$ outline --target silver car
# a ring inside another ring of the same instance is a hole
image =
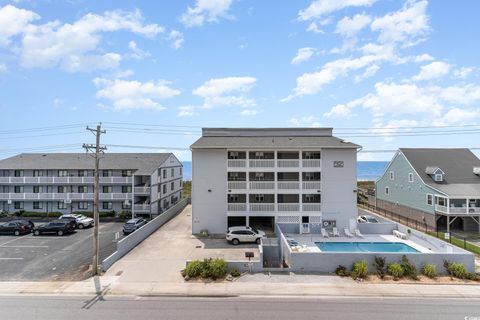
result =
[[[240,226],[236,227],[232,227],[228,228],[227,234],[225,239],[230,242],[234,245],[238,245],[239,243],[246,242],[250,242],[260,244],[262,238],[266,238],[265,232],[248,226]]]

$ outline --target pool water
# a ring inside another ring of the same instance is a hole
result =
[[[379,252],[406,253],[419,252],[411,247],[403,243],[393,242],[317,242],[315,243],[321,251],[326,252]]]

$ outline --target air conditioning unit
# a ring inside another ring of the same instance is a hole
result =
[[[473,173],[477,175],[480,175],[480,167],[473,167]]]

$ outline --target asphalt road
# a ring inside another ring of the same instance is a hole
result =
[[[92,262],[93,248],[93,227],[88,229],[78,230],[74,233],[60,237],[55,235],[35,236],[31,234],[19,237],[0,235],[0,281],[30,281],[63,280],[84,280],[84,273]],[[99,228],[100,240],[100,258],[104,259],[116,250],[115,232],[119,232],[121,239],[123,223],[101,223]]]
[[[267,298],[169,298],[161,297],[153,298],[131,297],[64,297],[60,298],[52,297],[45,297],[17,296],[15,297],[1,297],[0,302],[0,313],[3,319],[14,320],[19,319],[23,320],[58,319],[66,320],[73,319],[110,319],[121,320],[142,319],[209,320],[231,319],[235,320],[256,319],[295,320],[306,319],[327,319],[331,320],[344,319],[365,319],[374,320],[403,319],[415,320],[420,319],[461,319],[476,320],[480,319],[480,300],[456,299],[442,299],[434,300],[430,299],[370,298],[321,298],[316,299],[306,298]]]

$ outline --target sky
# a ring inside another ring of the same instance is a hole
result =
[[[84,128],[101,122],[106,133],[101,137],[109,152],[153,152],[174,151],[181,160],[190,160],[188,148],[199,136],[201,127],[334,127],[334,135],[364,146],[358,160],[389,160],[398,147],[478,147],[480,108],[479,56],[480,2],[475,0],[448,1],[400,0],[194,0],[178,1],[0,0],[0,158],[23,152],[82,152],[81,143],[93,143],[95,137]]]

